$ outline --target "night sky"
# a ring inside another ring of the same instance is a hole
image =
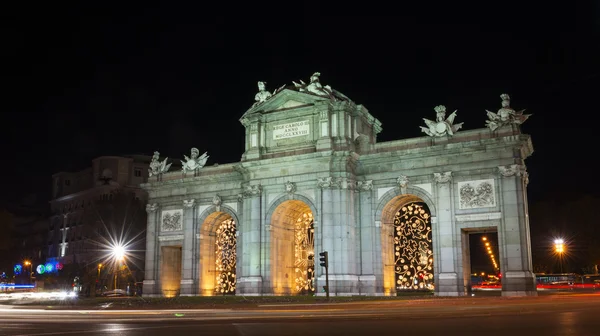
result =
[[[434,106],[444,104],[450,112],[458,109],[457,122],[465,121],[464,129],[484,128],[485,110],[498,111],[501,93],[510,93],[512,108],[534,114],[521,129],[532,136],[535,152],[526,162],[530,173],[529,195],[531,204],[568,192],[598,196],[597,167],[598,125],[597,121],[600,73],[600,7],[578,2],[578,7],[565,3],[556,8],[548,4],[531,8],[500,3],[484,8],[452,6],[430,10],[389,10],[402,16],[366,17],[332,17],[323,6],[295,5],[268,7],[267,12],[220,16],[208,9],[154,7],[118,8],[118,13],[74,6],[7,10],[2,14],[3,84],[2,114],[3,173],[2,200],[13,202],[30,193],[37,193],[43,202],[49,197],[52,173],[86,168],[96,156],[141,153],[149,155],[156,150],[173,159],[181,159],[193,146],[210,153],[209,165],[239,161],[244,147],[244,130],[238,119],[252,104],[259,80],[266,81],[268,90],[302,79],[307,82],[312,72],[321,72],[321,80],[365,107],[384,124],[379,142],[421,136],[422,118],[435,118]]]

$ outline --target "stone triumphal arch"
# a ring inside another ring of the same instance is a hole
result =
[[[190,158],[185,154],[181,171],[169,171],[170,163],[156,152],[150,170],[150,181],[143,186],[149,193],[145,279],[143,293],[148,296],[197,295],[323,295],[324,271],[315,261],[315,253],[329,251],[330,295],[391,295],[404,290],[433,290],[440,296],[458,296],[467,294],[470,283],[468,255],[468,233],[483,229],[497,231],[499,239],[499,265],[503,276],[502,289],[504,295],[536,295],[536,289],[532,271],[526,186],[528,182],[524,161],[533,151],[530,136],[521,134],[519,126],[529,116],[511,109],[509,95],[501,94],[502,106],[498,112],[487,112],[486,128],[461,131],[462,123],[455,123],[456,111],[447,117],[445,106],[435,106],[435,120],[424,119],[423,137],[385,142],[376,142],[382,125],[366,108],[319,81],[319,73],[315,73],[307,83],[301,81],[269,92],[261,81],[254,103],[240,119],[246,130],[245,151],[239,163],[205,166],[209,156],[192,147]]]

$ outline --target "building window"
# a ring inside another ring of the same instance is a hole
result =
[[[142,176],[142,172],[141,168],[135,168],[134,171],[134,176],[136,177],[140,177]]]
[[[64,182],[66,186],[70,186],[70,180],[68,179],[67,178]]]

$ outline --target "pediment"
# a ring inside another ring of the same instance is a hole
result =
[[[273,111],[277,111],[309,106],[314,105],[316,102],[321,101],[330,100],[326,97],[321,97],[311,94],[296,91],[288,89],[284,89],[260,105],[251,107],[244,115],[245,116],[256,113],[267,113]]]

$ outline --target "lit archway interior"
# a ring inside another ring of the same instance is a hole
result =
[[[236,266],[237,260],[236,249],[237,245],[236,224],[235,220],[228,214],[223,212],[214,212],[206,218],[201,227],[200,244],[200,277],[200,289],[202,295],[231,295],[235,294],[236,282]]]
[[[431,212],[425,203],[418,197],[411,195],[404,195],[396,198],[386,205],[382,214],[382,255],[384,291],[388,294],[392,294],[398,291],[415,290],[433,290],[434,288]]]
[[[271,219],[271,281],[274,293],[279,295],[290,294],[296,294],[301,295],[314,293],[314,218],[309,206],[299,200],[289,200],[279,205],[274,212]]]

